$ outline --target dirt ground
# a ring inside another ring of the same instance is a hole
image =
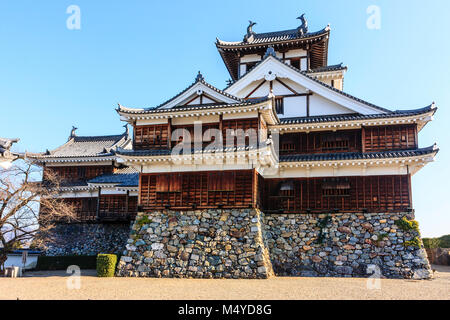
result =
[[[290,299],[294,300],[315,299],[383,299],[387,300],[432,299],[450,300],[450,267],[438,266],[432,266],[436,270],[433,280],[394,280],[382,279],[378,290],[377,283],[360,278],[307,278],[277,277],[265,280],[237,280],[167,279],[145,278],[97,278],[94,270],[82,270],[79,281],[62,271],[42,272],[27,272],[23,278],[0,278],[0,299],[19,299],[23,300],[40,299],[100,299],[104,300],[117,299],[176,299],[185,300],[202,299],[206,300],[223,299],[253,300],[264,299]]]

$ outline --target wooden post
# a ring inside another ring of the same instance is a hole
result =
[[[128,189],[126,193],[125,206],[125,215],[128,216],[130,215],[129,208],[129,191]]]
[[[168,138],[167,145],[170,150],[171,147],[171,142],[172,126],[172,120],[170,117],[168,120]]]
[[[308,118],[310,115],[310,95],[307,95],[306,98],[306,114]]]
[[[361,143],[362,153],[365,153],[366,149],[365,144],[365,128],[363,127],[361,127]]]
[[[98,189],[97,207],[96,210],[96,218],[98,221],[99,217],[100,205],[101,187],[100,186]]]

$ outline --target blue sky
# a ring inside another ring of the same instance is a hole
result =
[[[152,107],[171,97],[193,81],[197,71],[201,70],[207,80],[222,89],[229,76],[214,45],[216,37],[229,41],[240,40],[244,35],[249,19],[258,22],[254,29],[257,33],[294,28],[298,26],[297,16],[305,12],[309,22],[310,31],[318,30],[330,23],[332,29],[329,53],[329,64],[344,62],[349,68],[345,80],[345,91],[389,109],[409,109],[423,107],[435,101],[439,109],[433,122],[425,127],[419,136],[420,146],[425,147],[437,142],[441,149],[435,163],[430,164],[413,177],[413,195],[416,217],[420,223],[423,236],[437,236],[450,233],[450,202],[446,201],[448,196],[450,176],[448,167],[450,144],[448,137],[450,92],[448,75],[450,70],[448,20],[450,2],[446,0],[418,1],[364,0],[228,1],[88,1],[80,0],[62,1],[4,1],[0,2],[0,39],[2,46],[0,53],[0,136],[20,137],[21,141],[15,150],[40,151],[54,148],[66,141],[72,125],[78,126],[78,135],[96,135],[120,133],[124,129],[114,109],[118,102],[129,107]],[[66,29],[67,7],[74,4],[81,8],[81,30]],[[381,30],[371,30],[366,27],[368,16],[366,10],[372,4],[381,8]]]

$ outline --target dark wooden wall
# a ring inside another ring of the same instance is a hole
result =
[[[137,211],[137,196],[128,197],[125,195],[100,195],[99,212],[99,219],[113,220],[120,219],[134,218]]]
[[[164,209],[169,207],[173,209],[216,208],[220,206],[224,208],[243,208],[256,206],[258,201],[255,189],[257,181],[255,170],[243,170],[239,171],[205,172],[172,173],[156,174],[141,174],[140,181],[140,204],[144,210]]]
[[[398,125],[384,126],[364,127],[358,130],[340,130],[335,132],[331,131],[325,131],[305,133],[286,133],[280,136],[280,154],[301,154],[324,153],[355,152],[372,152],[396,150],[414,149],[418,147],[417,134],[417,128],[415,124],[410,125]]]
[[[184,139],[176,136],[175,141],[168,141],[172,139],[173,132],[178,129],[185,129],[191,134],[191,143],[194,144],[194,125],[179,125],[161,124],[159,125],[155,125],[135,126],[134,131],[134,150],[159,149],[173,147]],[[221,130],[224,144],[226,146],[226,138],[227,130],[230,129],[236,130],[241,129],[245,131],[248,129],[255,129],[255,135],[260,127],[260,123],[259,118],[255,117],[255,118],[242,119],[224,120],[214,123],[202,123],[202,138],[204,138],[205,134],[208,129],[216,129]],[[215,137],[207,137],[203,144],[204,147],[214,141]],[[249,138],[246,138],[246,144],[248,144]],[[234,145],[238,142],[236,139]]]
[[[256,138],[251,138],[253,139],[257,139],[257,137],[259,126],[259,122],[258,118],[252,118],[248,119],[241,119],[223,120],[222,125],[222,133],[224,144],[225,147],[227,144],[227,130],[234,130],[236,133],[236,130],[243,130],[244,132],[249,129],[253,129],[255,130]],[[248,136],[245,140],[246,145],[248,145],[250,140]],[[235,138],[233,137],[234,141],[234,145],[236,145],[239,141]]]
[[[362,129],[364,152],[369,152],[390,150],[413,149],[417,148],[418,144],[417,139],[417,126],[413,124],[411,125],[388,126],[374,127],[366,127]]]
[[[50,167],[45,167],[44,172],[43,180],[45,181],[46,172],[54,172],[59,176],[61,180],[66,181],[81,181],[88,180],[106,173],[112,173],[114,169],[112,165],[108,166],[72,166]]]
[[[335,132],[331,131],[304,133],[288,133],[280,135],[280,154],[297,154],[320,153],[352,152],[361,152],[361,130],[343,130]]]
[[[141,150],[159,148],[164,148],[168,147],[169,131],[169,124],[159,124],[161,125],[156,125],[136,126],[134,130],[134,150]]]
[[[410,180],[410,175],[398,175],[394,176],[365,176],[338,178],[308,178],[286,179],[265,179],[264,201],[264,207],[268,212],[281,209],[288,213],[327,212],[336,209],[347,212],[360,212],[364,209],[370,212],[393,212],[404,211],[411,207]],[[291,187],[287,185],[292,182]],[[281,187],[284,182],[284,188]]]
[[[92,197],[90,198],[66,198],[62,200],[70,205],[74,207],[76,213],[76,217],[78,221],[82,222],[91,221],[95,221],[97,216],[97,197]]]
[[[127,200],[127,195],[100,195],[100,203],[97,202],[98,198],[96,197],[74,198],[66,198],[62,200],[74,207],[76,214],[77,222],[110,221],[126,221],[134,218],[137,212],[137,196],[130,196]],[[97,212],[97,207],[98,209],[98,215]]]

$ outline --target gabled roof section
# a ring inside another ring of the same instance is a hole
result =
[[[225,89],[225,91],[231,94],[235,94],[253,82],[265,78],[269,72],[279,78],[288,78],[298,83],[313,92],[323,97],[355,112],[363,115],[385,113],[392,112],[389,110],[378,106],[339,90],[326,84],[309,74],[283,62],[272,54],[266,54],[265,58],[256,65],[241,78]]]
[[[109,158],[115,156],[115,150],[119,147],[125,148],[130,142],[128,127],[125,133],[118,135],[96,136],[77,136],[72,133],[67,142],[61,146],[53,150],[37,154],[26,154],[31,158],[35,158],[44,162],[51,159],[76,158],[92,158],[101,160],[105,158]]]
[[[181,106],[190,100],[190,98],[202,95],[202,94],[206,95],[209,99],[214,101],[217,103],[223,103],[227,104],[232,103],[243,102],[243,99],[238,98],[223,91],[206,82],[202,74],[199,72],[195,79],[193,83],[185,89],[170,99],[161,104],[153,109],[169,109],[177,106]]]

